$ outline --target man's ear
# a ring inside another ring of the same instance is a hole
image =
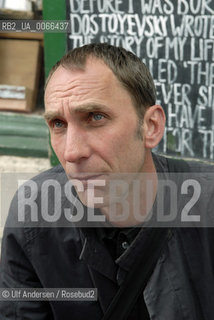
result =
[[[165,114],[163,108],[159,105],[155,105],[148,108],[145,113],[143,122],[144,124],[143,128],[144,134],[144,146],[147,148],[151,149],[157,146],[163,136],[165,127],[165,120],[166,122]]]

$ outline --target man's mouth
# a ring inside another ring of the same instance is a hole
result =
[[[100,174],[86,175],[81,174],[79,175],[69,175],[69,178],[72,180],[78,180],[83,182],[87,182],[91,180],[104,179],[105,175],[101,173]]]
[[[95,174],[93,175],[87,175],[83,176],[85,175],[80,175],[76,176],[74,175],[70,176],[71,181],[72,180],[76,179],[75,180],[85,181],[97,179],[99,177],[103,176],[103,174]]]
[[[77,175],[73,175],[69,176],[71,182],[75,180],[79,181],[82,185],[84,189],[85,190],[89,188],[89,189],[100,188],[98,189],[105,187],[106,183],[106,175],[101,173],[101,174],[83,175],[81,174]],[[96,181],[98,182],[95,182]]]

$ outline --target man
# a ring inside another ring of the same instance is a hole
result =
[[[139,294],[135,295],[133,287],[127,300],[123,302],[125,307],[134,296],[135,300],[124,319],[193,319],[212,319],[214,310],[213,253],[211,245],[211,232],[195,229],[167,229],[158,240],[154,240],[159,229],[146,228],[148,215],[152,211],[158,214],[157,196],[159,173],[166,173],[173,169],[173,161],[154,155],[151,151],[160,141],[164,132],[165,116],[162,107],[155,104],[155,89],[152,78],[144,64],[133,54],[123,49],[104,44],[91,44],[71,51],[54,66],[47,81],[45,93],[45,118],[50,130],[51,142],[61,165],[46,172],[33,179],[38,192],[32,196],[32,192],[26,191],[28,196],[18,193],[13,200],[4,234],[1,267],[1,288],[98,288],[98,301],[41,301],[2,301],[0,305],[0,313],[3,319],[101,319],[130,274],[132,275],[131,281],[139,282],[144,276],[144,267],[159,245],[163,241],[159,254]],[[48,202],[55,214],[70,209],[77,214],[72,217],[77,223],[68,228],[65,224],[43,226],[39,219],[37,224],[18,228],[14,222],[27,198],[32,198],[37,206],[27,206],[25,216],[32,218],[32,207],[36,210],[37,216],[44,217],[48,197],[52,200]],[[46,181],[57,181],[56,185],[65,187],[58,199],[59,192],[51,196],[43,190]],[[99,214],[92,217],[98,220],[98,228],[91,226],[86,211],[95,207]],[[124,200],[126,205],[110,195],[116,183],[118,193]],[[140,191],[138,215],[136,213],[136,189],[132,189],[134,184]],[[76,193],[75,197],[68,191],[68,179],[73,184]],[[84,207],[85,224],[77,219],[79,212]],[[145,183],[151,181],[152,193],[149,197]],[[142,263],[135,275],[132,271],[142,257]],[[182,165],[179,169],[186,171],[187,165]]]

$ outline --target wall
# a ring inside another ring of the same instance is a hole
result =
[[[157,102],[163,106],[167,115],[166,131],[164,137],[156,151],[176,156],[197,158],[212,161],[214,157],[214,134],[213,130],[214,124],[214,1],[206,0],[180,0],[176,1],[168,0],[111,0],[96,0],[69,0],[67,4],[67,18],[71,24],[71,32],[67,37],[67,44],[69,49],[93,42],[107,42],[113,45],[122,46],[138,55],[146,63],[154,77],[157,89]]]

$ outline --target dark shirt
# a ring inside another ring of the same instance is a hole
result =
[[[141,229],[141,227],[121,228],[108,227],[106,228],[100,228],[96,229],[97,234],[100,241],[102,241],[109,251],[112,257],[115,261],[127,250]],[[150,319],[148,313],[144,300],[143,293],[141,293],[136,304],[135,305],[128,318],[130,320],[135,320],[140,319],[145,320]],[[132,297],[131,292],[130,294],[130,300]],[[126,302],[124,300],[124,305]]]
[[[96,231],[98,235],[99,240],[103,242],[109,251],[113,259],[115,260],[121,256],[128,248],[137,235],[140,230],[140,227],[132,228],[120,228],[109,227],[105,228],[97,228]]]
[[[115,262],[120,256],[126,252],[142,228],[140,225],[136,227],[119,228],[115,227],[96,228],[96,232],[99,240],[105,245],[112,257]],[[143,293],[141,293],[136,304],[131,313],[128,319],[132,320],[143,319],[143,320],[150,319],[148,313],[144,300]],[[159,173],[163,172],[163,169],[158,161],[157,161],[155,155],[153,158],[156,167],[156,171]],[[136,273],[136,277],[138,276]],[[124,304],[126,303],[124,300]],[[131,299],[131,292],[130,297]]]

